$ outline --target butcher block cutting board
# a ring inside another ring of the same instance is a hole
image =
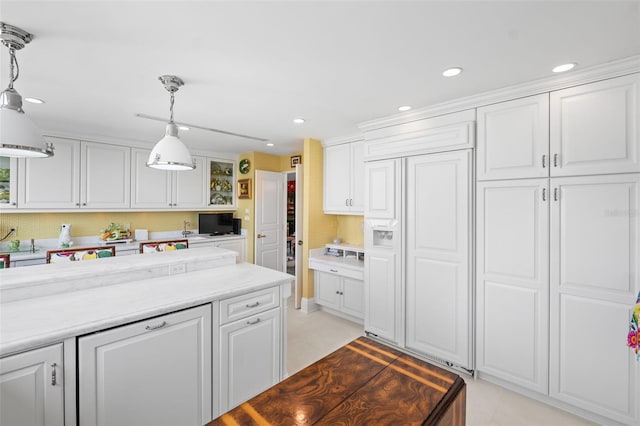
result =
[[[221,425],[429,425],[464,425],[466,414],[466,390],[464,381],[457,375],[365,337],[360,337],[315,363],[212,421],[206,426]]]

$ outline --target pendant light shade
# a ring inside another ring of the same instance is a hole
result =
[[[53,145],[46,143],[40,131],[24,112],[22,108],[22,97],[12,86],[19,76],[19,69],[15,54],[15,50],[21,49],[32,40],[32,35],[16,27],[0,22],[0,38],[3,45],[9,48],[10,56],[10,80],[8,88],[1,92],[0,97],[0,156],[13,157],[24,157],[41,158],[53,156]]]
[[[170,119],[166,127],[165,135],[153,148],[146,164],[148,167],[165,170],[171,170],[182,171],[195,169],[195,163],[185,145],[178,137],[178,128],[173,119],[174,94],[183,84],[182,80],[175,76],[169,75],[165,75],[158,78],[164,85],[166,90],[170,92]]]

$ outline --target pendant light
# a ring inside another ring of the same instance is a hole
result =
[[[46,143],[40,131],[31,120],[27,117],[22,109],[22,97],[12,86],[19,76],[19,67],[14,52],[21,49],[32,40],[33,36],[20,28],[0,22],[0,39],[3,45],[9,49],[10,59],[10,79],[8,88],[1,92],[0,97],[0,156],[13,157],[22,157],[43,158],[53,156],[53,147],[52,143]]]
[[[154,147],[146,164],[149,167],[158,169],[183,171],[195,169],[195,162],[192,158],[188,150],[178,136],[178,126],[174,123],[173,118],[174,95],[184,83],[180,78],[172,75],[164,75],[159,77],[165,88],[170,94],[170,119],[166,127],[166,131],[165,135]]]

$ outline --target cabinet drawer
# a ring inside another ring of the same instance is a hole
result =
[[[256,314],[279,306],[280,301],[279,292],[279,286],[270,288],[227,299],[220,302],[220,316],[221,324],[223,324]]]
[[[364,280],[364,270],[358,270],[354,268],[350,268],[335,264],[331,264],[319,261],[315,261],[314,259],[309,259],[309,268],[312,269],[323,272],[331,273],[346,277],[352,278],[360,280]]]

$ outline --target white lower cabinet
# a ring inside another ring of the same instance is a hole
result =
[[[79,425],[202,425],[212,419],[212,338],[211,305],[209,304],[78,338],[78,381]]]
[[[57,344],[51,346],[22,353],[0,359],[0,424],[4,425],[53,426],[62,426],[64,423],[63,344]]]
[[[240,238],[226,240],[214,243],[214,246],[217,247],[234,251],[238,254],[236,261],[238,263],[242,263],[246,261],[246,237],[238,237]]]
[[[221,301],[220,306],[221,323],[220,334],[220,412],[224,413],[279,382],[281,378],[281,359],[282,331],[280,301],[278,288],[275,287]]]
[[[549,179],[528,179],[477,183],[477,229],[476,358],[476,367],[478,371],[544,394],[548,393],[549,286],[548,282],[549,266],[548,244],[549,240]]]
[[[315,300],[317,304],[325,306],[354,317],[360,320],[364,319],[364,281],[326,272],[314,271],[315,296]]]
[[[554,398],[625,424],[639,424],[639,400],[640,367],[625,342],[633,304],[640,288],[640,174],[611,175],[551,179],[552,205],[551,209],[550,340],[550,395]]]

